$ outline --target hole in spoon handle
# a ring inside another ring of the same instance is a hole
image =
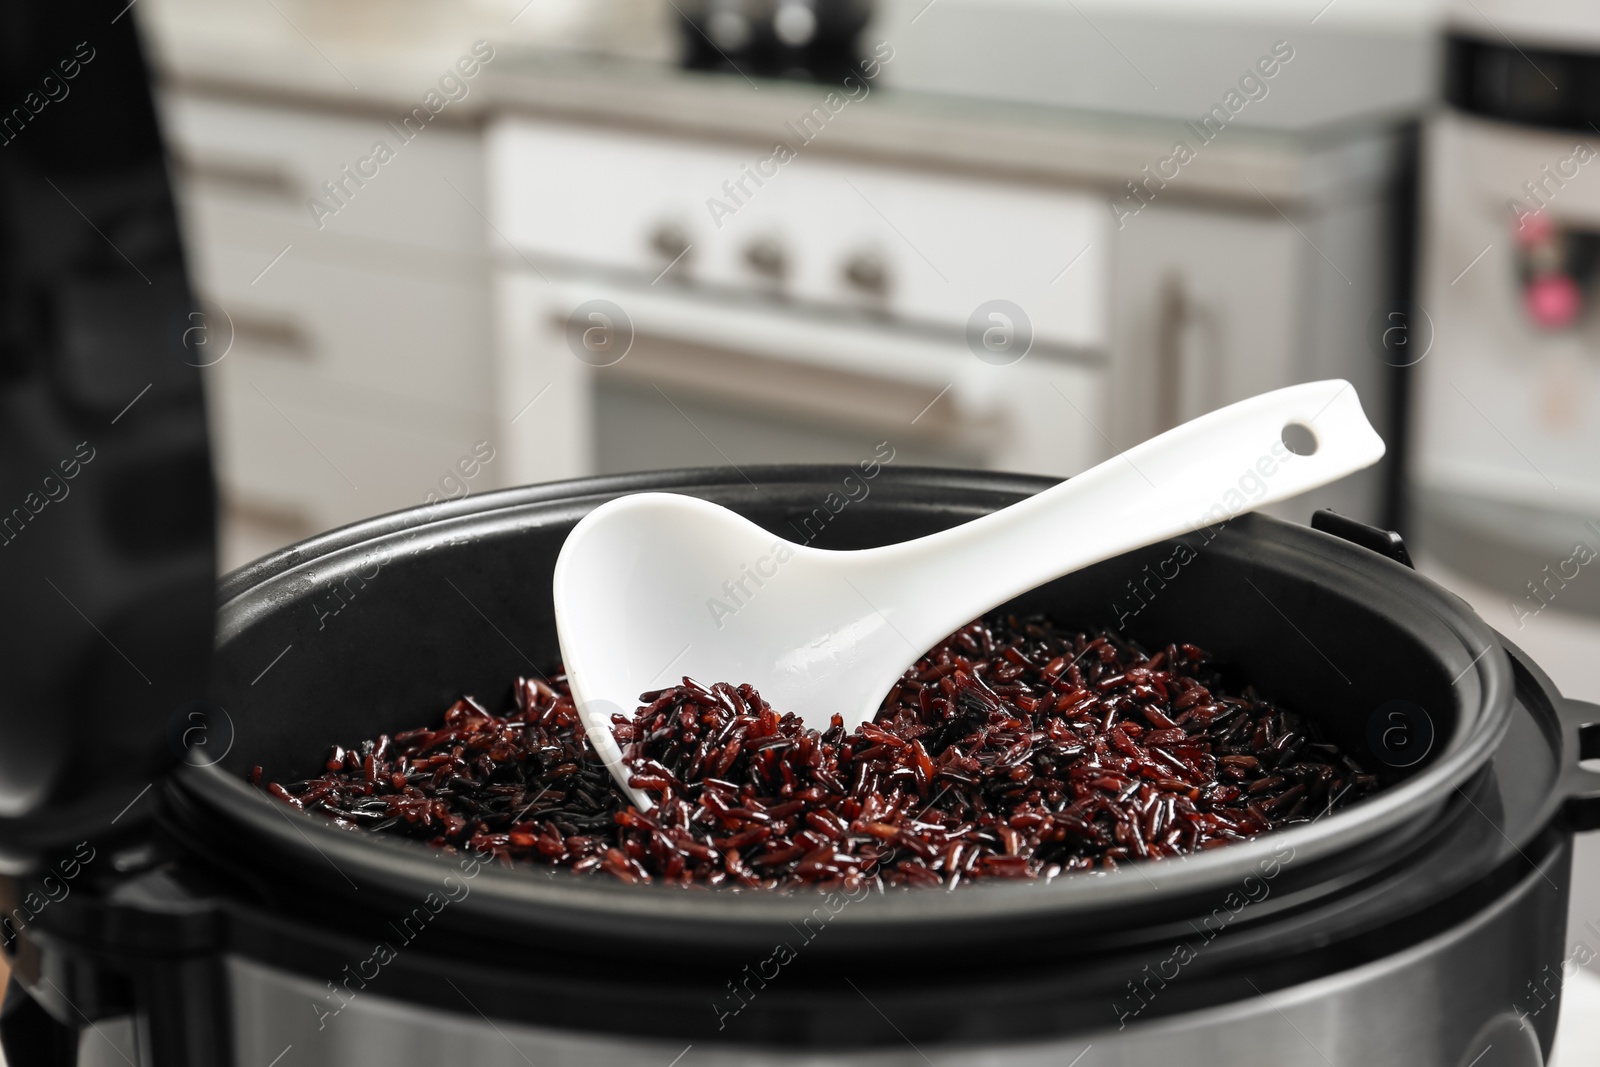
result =
[[[1313,456],[1319,449],[1320,443],[1316,434],[1310,427],[1299,421],[1291,421],[1284,426],[1279,439],[1290,452],[1298,456]]]

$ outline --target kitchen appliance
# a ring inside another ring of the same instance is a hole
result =
[[[288,776],[316,767],[330,744],[429,719],[464,689],[493,702],[515,673],[548,669],[556,646],[546,589],[562,537],[588,509],[620,493],[657,489],[705,496],[772,528],[809,513],[846,472],[830,466],[675,471],[536,486],[415,509],[327,533],[240,569],[210,594],[211,522],[202,406],[180,327],[189,307],[133,30],[108,6],[95,54],[124,79],[101,94],[126,111],[58,110],[62,125],[1,158],[8,277],[33,279],[32,331],[7,337],[0,488],[32,515],[3,549],[6,687],[0,709],[0,901],[14,974],[0,1030],[11,1067],[112,1063],[186,1065],[620,1062],[644,1065],[805,1061],[1134,1064],[1170,1059],[1236,1063],[1540,1064],[1554,1026],[1572,832],[1600,826],[1600,776],[1578,765],[1600,755],[1600,709],[1561,699],[1545,676],[1451,596],[1407,570],[1394,539],[1338,516],[1319,516],[1320,532],[1253,515],[1189,537],[1195,555],[1128,622],[1136,640],[1195,639],[1235,663],[1271,695],[1310,713],[1393,781],[1384,793],[1315,823],[1203,855],[1057,881],[861,899],[663,893],[537,870],[498,870],[401,840],[353,835],[281,806],[243,780],[254,763]],[[1015,502],[1051,484],[1046,478],[888,467],[819,533],[817,544],[852,548],[915,537]],[[1175,554],[1171,542],[1113,559],[1022,597],[1018,609],[1096,619]],[[5,46],[26,60],[54,53],[65,17],[12,10]],[[126,261],[73,236],[65,212],[34,229],[51,184]],[[102,157],[79,135],[104,118],[120,152]],[[764,966],[784,939],[800,947],[777,977]],[[136,384],[130,400],[94,391],[100,383]],[[149,285],[116,285],[135,262]],[[92,434],[92,460],[72,447]]]
[[[1600,118],[1590,86],[1600,74],[1600,20],[1591,6],[1554,2],[1461,4],[1452,12],[1445,76],[1447,109],[1430,121],[1426,139],[1422,270],[1418,296],[1429,326],[1426,353],[1419,361],[1412,483],[1416,487],[1417,541],[1431,556],[1504,595],[1520,625],[1552,606],[1561,611],[1600,615],[1600,585],[1584,574],[1600,539],[1600,317],[1594,313],[1597,258],[1600,254],[1600,137],[1593,126]]]
[[[1279,699],[1320,716],[1340,742],[1395,780],[1386,793],[1312,824],[1185,860],[1134,866],[1103,876],[858,900],[657,892],[544,871],[491,869],[402,840],[352,834],[279,805],[243,780],[254,763],[291,779],[319,765],[329,745],[433,720],[463,690],[496,704],[512,676],[549,667],[556,644],[546,587],[563,535],[588,508],[619,493],[657,489],[702,495],[774,528],[830,491],[842,470],[814,467],[725,470],[655,473],[512,490],[361,523],[254,563],[222,582],[211,710],[187,725],[186,761],[134,807],[121,840],[96,835],[65,896],[41,909],[21,933],[16,974],[38,1008],[11,1007],[41,1042],[80,1043],[86,1056],[123,1022],[153,1064],[260,1064],[291,1049],[298,1063],[669,1062],[689,1045],[697,1062],[911,1061],[910,1043],[942,1064],[1067,1062],[1093,1045],[1092,1064],[1320,1062],[1464,1065],[1493,1045],[1484,1062],[1539,1064],[1557,1018],[1543,983],[1560,970],[1572,831],[1600,824],[1600,778],[1576,763],[1600,750],[1600,709],[1562,700],[1542,675],[1455,599],[1373,549],[1257,515],[1221,530],[1129,626],[1139,640],[1194,639],[1216,650]],[[1049,480],[972,472],[888,469],[825,533],[832,548],[891,542],[945,527],[1043,489]],[[1023,597],[1019,609],[1103,618],[1130,576],[1173,556],[1170,543],[1116,558]],[[8,900],[40,898],[45,877],[64,878],[62,860],[40,850],[43,867],[7,880]],[[55,1062],[26,1047],[23,1022],[6,1023],[13,1067]],[[325,625],[315,603],[334,587],[358,591],[350,609]],[[776,978],[764,964],[786,940],[798,953]]]
[[[1110,389],[1106,353],[1107,216],[1102,205],[1075,191],[1039,189],[825,158],[791,132],[776,130],[802,154],[779,164],[771,142],[758,149],[611,128],[510,116],[493,124],[487,135],[493,223],[513,249],[497,266],[499,417],[497,462],[512,483],[707,463],[856,462],[873,455],[881,462],[1073,473],[1103,458]],[[847,109],[821,134],[802,132],[824,142],[853,117]],[[708,198],[737,209],[734,217],[708,213]],[[758,188],[745,170],[777,173]],[[721,190],[741,180],[749,198]]]
[[[850,73],[857,56],[857,37],[871,18],[872,0],[687,0],[678,9],[683,48],[681,61],[685,68],[811,80],[830,80]]]
[[[1111,86],[1139,76],[1065,5],[1014,4],[1010,22],[986,5],[943,0],[913,25],[920,4],[880,5],[862,78],[817,86],[617,64],[536,58],[500,68],[491,86],[497,106],[483,137],[496,292],[497,472],[509,483],[718,463],[857,462],[888,441],[898,462],[1070,476],[1183,420],[1273,387],[1334,377],[1353,381],[1373,419],[1390,423],[1401,376],[1378,310],[1404,307],[1400,247],[1409,248],[1407,90],[1389,75],[1425,65],[1425,50],[1387,64],[1378,79],[1360,40],[1296,39],[1292,74],[1165,186],[1148,177],[1187,129],[1167,113],[1113,113],[1101,99],[1038,91],[1066,70],[1075,82]],[[1266,19],[1234,32],[1216,57],[1194,46],[1197,20],[1151,19],[1138,38],[1211,95],[1239,77],[1227,54],[1253,64],[1278,29]],[[1003,100],[972,88],[1014,65],[1010,52],[1031,41],[1042,56],[1064,35],[1106,53],[1098,65],[1040,57],[1039,82],[1012,84]],[[1388,460],[1321,499],[1368,522],[1385,522]]]

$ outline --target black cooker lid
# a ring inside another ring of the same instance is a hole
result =
[[[0,736],[0,866],[15,871],[49,850],[137,822],[162,777],[205,724],[185,704],[202,695],[211,642],[214,502],[201,382],[204,324],[190,296],[145,62],[126,0],[67,5],[35,0],[0,7],[0,375]]]

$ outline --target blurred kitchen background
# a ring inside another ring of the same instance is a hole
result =
[[[1172,424],[1253,393],[1312,378],[1348,377],[1391,446],[1381,469],[1276,511],[1301,522],[1322,505],[1404,532],[1421,564],[1545,665],[1568,695],[1600,701],[1593,658],[1600,640],[1600,536],[1600,319],[1589,310],[1600,238],[1600,12],[1572,0],[702,0],[140,0],[133,7],[153,51],[201,313],[183,328],[208,382],[224,505],[224,567],[362,516],[527,482],[680,465],[862,460],[888,441],[894,460],[1071,475]],[[1600,1063],[1600,977],[1569,982],[1561,1063]],[[1600,858],[1587,838],[1571,940],[1600,953]]]

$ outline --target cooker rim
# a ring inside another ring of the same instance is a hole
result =
[[[1460,644],[1464,668],[1453,685],[1460,726],[1451,744],[1421,772],[1326,818],[1167,863],[1128,864],[1118,870],[1060,877],[1048,883],[972,884],[958,893],[906,893],[873,898],[837,914],[842,925],[907,926],[955,920],[1011,919],[1125,908],[1234,885],[1288,847],[1298,859],[1323,860],[1404,832],[1406,822],[1434,815],[1454,790],[1482,769],[1499,745],[1510,721],[1516,680],[1499,636],[1461,600],[1408,568],[1328,534],[1253,513],[1232,520],[1223,535],[1260,537],[1353,580],[1405,587],[1412,604],[1423,605]],[[758,475],[763,488],[836,479],[839,466],[809,464],[744,468],[693,468],[569,480],[503,490],[364,520],[280,550],[226,575],[219,584],[219,657],[229,637],[272,608],[282,584],[307,568],[359,555],[364,560],[459,544],[464,534],[488,535],[568,517],[613,496],[639,491],[743,490],[749,474]],[[528,870],[485,866],[470,897],[491,912],[522,914],[539,907],[554,921],[686,921],[730,928],[788,922],[812,912],[816,895],[735,892],[663,893],[659,887],[614,885],[562,871],[538,879]],[[181,792],[219,817],[268,838],[279,850],[421,893],[457,868],[459,858],[404,838],[340,830],[325,819],[281,805],[219,765],[183,766],[175,777]],[[1042,476],[953,469],[900,467],[881,470],[878,483],[913,490],[1022,495],[1038,492],[1059,480]]]

